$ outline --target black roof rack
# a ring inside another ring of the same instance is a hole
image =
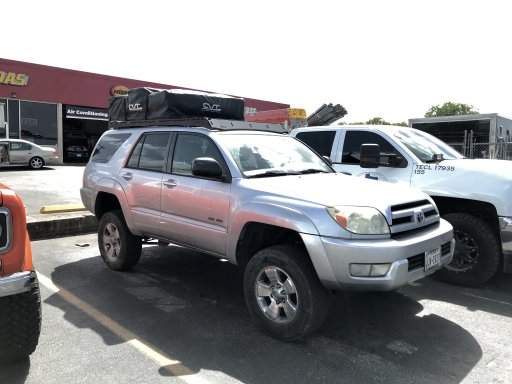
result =
[[[254,130],[279,133],[287,133],[288,131],[283,125],[274,123],[264,123],[250,122],[239,120],[234,120],[218,119],[206,117],[196,117],[192,118],[172,119],[144,120],[139,120],[109,121],[109,129],[122,129],[143,127],[156,126],[168,126],[199,127],[215,130]]]

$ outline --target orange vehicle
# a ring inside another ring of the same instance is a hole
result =
[[[25,208],[21,199],[15,192],[8,187],[0,183],[0,363],[6,362],[28,356],[35,350],[38,343],[41,326],[41,303],[38,279],[32,263],[32,255],[30,241],[27,230]]]

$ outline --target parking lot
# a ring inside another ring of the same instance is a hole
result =
[[[264,335],[252,323],[244,302],[240,276],[236,267],[199,253],[172,246],[145,245],[141,261],[131,273],[120,273],[109,270],[100,258],[95,234],[32,242],[35,264],[40,277],[43,306],[43,324],[39,346],[30,359],[0,367],[0,383],[142,383],[177,382],[200,383],[471,383],[512,383],[512,299],[512,279],[504,275],[477,289],[450,286],[429,278],[395,292],[346,294],[334,297],[330,314],[324,327],[309,339],[299,343],[283,343]]]

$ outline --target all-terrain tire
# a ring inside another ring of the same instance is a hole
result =
[[[328,313],[330,301],[330,292],[322,285],[308,256],[304,250],[288,245],[278,245],[261,250],[250,259],[244,273],[244,293],[247,306],[252,317],[267,333],[276,338],[287,341],[291,341],[303,339],[319,328],[323,323]]]
[[[38,343],[40,334],[42,314],[41,313],[41,301],[37,275],[34,274],[34,278],[31,290],[26,292],[10,296],[0,297],[0,364],[23,358],[28,356],[34,352]]]
[[[453,284],[464,286],[477,286],[486,282],[498,272],[501,261],[501,250],[499,238],[489,225],[483,220],[473,215],[465,213],[451,213],[442,216],[454,227],[454,235],[456,242],[454,256],[451,263],[433,275],[436,279]]]
[[[141,237],[133,235],[128,228],[125,221],[121,210],[115,210],[105,213],[101,218],[98,227],[98,244],[102,258],[109,268],[116,270],[128,270],[138,263],[141,255],[142,245],[142,241]]]

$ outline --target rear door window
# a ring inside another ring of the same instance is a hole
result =
[[[91,162],[102,163],[107,163],[114,155],[120,147],[131,135],[131,133],[121,133],[119,134],[113,134],[105,135],[101,138],[97,144],[91,157]]]
[[[165,170],[169,139],[171,135],[168,131],[161,133],[150,133],[143,135],[135,147],[127,163],[127,167],[161,172]]]
[[[299,132],[295,137],[300,140],[310,147],[322,156],[330,157],[334,141],[336,134],[336,130],[323,131],[320,130],[312,132]]]

